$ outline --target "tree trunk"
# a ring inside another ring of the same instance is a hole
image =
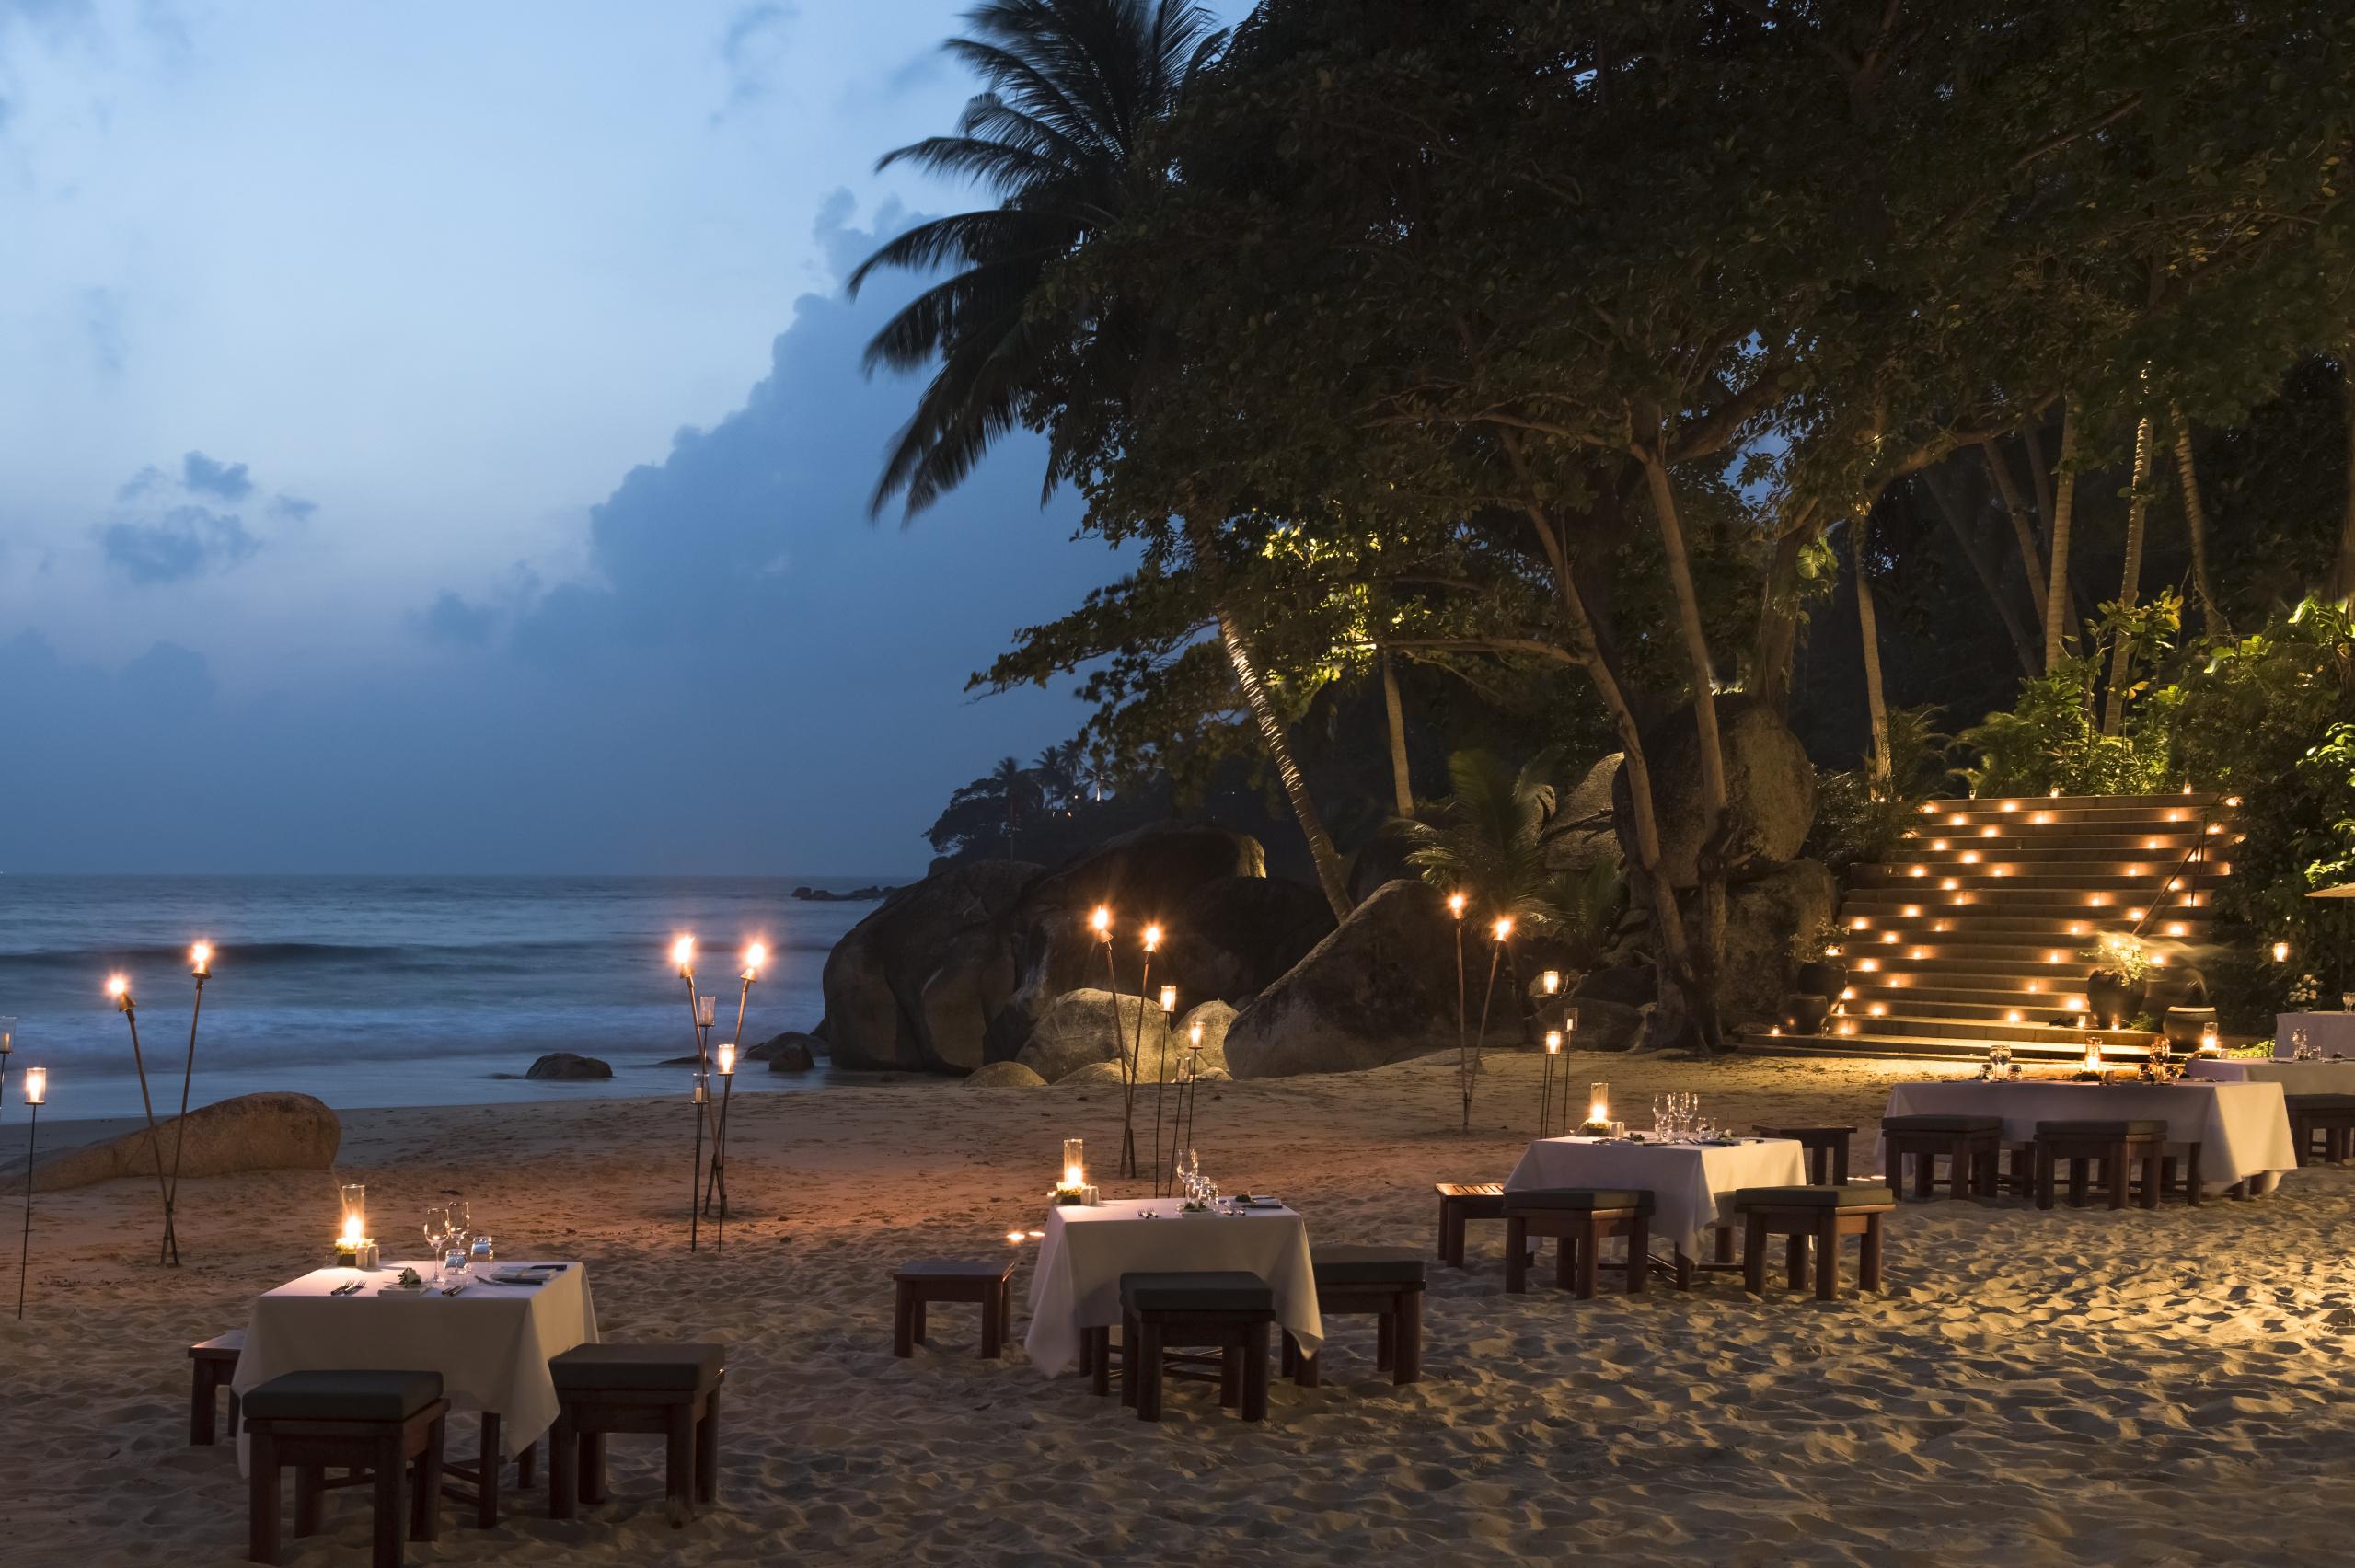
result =
[[[2064,400],[2061,454],[2057,472],[2052,476],[2056,489],[2049,578],[2045,612],[2045,669],[2048,673],[2057,668],[2066,656],[2064,638],[2066,613],[2070,601],[2068,569],[2075,485],[2076,414],[2073,400]]]
[[[2022,442],[2028,459],[2039,524],[2039,537],[2043,555],[2049,559],[2054,532],[2054,497],[2052,478],[2045,459],[2038,422],[2033,418],[2021,429]]]
[[[1703,792],[1703,817],[1698,862],[1699,940],[1693,944],[1697,994],[1693,998],[1695,1020],[1706,1046],[1714,1051],[1719,1043],[1715,969],[1726,919],[1726,852],[1733,836],[1722,745],[1714,705],[1715,677],[1672,484],[1662,457],[1648,451],[1638,455],[1645,472],[1677,603],[1692,694]]]
[[[2329,598],[2342,604],[2355,597],[2355,347],[2350,347],[2340,353],[2342,401],[2347,414],[2348,432],[2348,470],[2344,513],[2338,548],[2327,588]]]
[[[1994,441],[1980,444],[1980,452],[1999,498],[2009,517],[2037,617],[2040,620],[2046,617],[2047,569],[2038,550],[2033,527],[2006,462]]]
[[[1387,721],[1390,755],[1396,813],[1401,817],[1412,817],[1414,807],[1400,688],[1391,655],[1386,651],[1380,655],[1380,668]]]
[[[2179,407],[2170,409],[2176,430],[2176,453],[2192,559],[2194,586],[2201,605],[2204,631],[2211,637],[2229,637],[2230,628],[2216,600],[2209,572],[2207,548],[2207,522],[2198,481],[2191,430]]]
[[[1798,616],[1798,566],[1805,550],[1818,537],[1818,510],[1810,502],[1797,522],[1789,524],[1774,544],[1746,688],[1753,698],[1780,716],[1787,717],[1794,671]]]
[[[2040,673],[2039,651],[2014,602],[2009,599],[1995,567],[1967,525],[1961,508],[1934,473],[1923,474],[1923,483],[1986,593],[2014,647],[2023,674],[2031,675]]]
[[[1868,517],[1851,518],[1850,530],[1871,749],[1870,772],[1877,794],[1885,791],[1891,773],[1887,716],[1885,700],[1875,602],[1866,565]]]
[[[2146,411],[2137,422],[2123,571],[2118,605],[2121,613],[2133,609],[2137,602],[2149,504],[2153,422]],[[2125,692],[2135,640],[2121,628],[2114,645],[2107,701],[2104,708],[2102,728],[2105,735],[2117,735],[2122,726]]]
[[[1217,613],[1219,636],[1271,762],[1275,765],[1285,793],[1308,843],[1321,887],[1338,921],[1346,919],[1352,909],[1342,863],[1291,750],[1287,735],[1251,658],[1241,628],[1232,614],[1221,607]]]

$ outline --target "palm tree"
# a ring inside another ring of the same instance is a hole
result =
[[[1043,749],[1033,769],[1045,804],[1050,809],[1068,815],[1078,800],[1079,787],[1078,772],[1080,763],[1081,744],[1076,740]]]
[[[1137,156],[1142,138],[1171,113],[1225,37],[1206,9],[1186,0],[987,0],[966,15],[967,32],[944,47],[982,79],[985,90],[969,102],[955,135],[926,138],[885,156],[879,167],[906,160],[930,173],[971,179],[997,197],[997,206],[923,222],[882,246],[848,279],[853,294],[877,269],[950,272],[897,312],[868,345],[868,369],[933,370],[911,418],[895,439],[872,501],[876,513],[899,495],[910,519],[962,481],[993,443],[1023,422],[1027,398],[1052,380],[1054,355],[1079,342],[1090,346],[1093,384],[1115,387],[1136,384],[1137,338],[1108,325],[1126,316],[1117,301],[1074,299],[1045,288],[1054,269],[1114,220],[1158,171]],[[1338,917],[1350,908],[1341,862],[1297,764],[1280,715],[1251,657],[1247,628],[1223,605],[1215,611],[1220,641]],[[1045,489],[1053,490],[1064,454],[1051,450]],[[1189,537],[1204,539],[1202,520],[1189,519]],[[1206,571],[1213,552],[1195,549]]]
[[[1004,834],[1009,858],[1028,808],[1039,798],[1039,785],[1035,776],[1023,768],[1016,757],[1010,755],[1001,759],[984,778],[987,788],[1003,802]]]
[[[1551,747],[1534,756],[1517,771],[1485,750],[1453,753],[1448,766],[1453,792],[1437,808],[1437,823],[1402,820],[1395,830],[1414,846],[1405,859],[1444,891],[1464,893],[1483,921],[1506,915],[1523,927],[1547,922],[1553,916],[1546,850],[1567,824],[1556,824],[1557,794],[1553,781],[1560,755]]]

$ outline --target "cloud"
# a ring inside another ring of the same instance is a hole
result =
[[[224,464],[192,449],[183,456],[183,485],[189,491],[233,503],[242,502],[253,492],[253,487],[246,463]]]
[[[481,647],[489,642],[501,617],[498,610],[489,605],[471,604],[453,590],[443,590],[426,609],[410,616],[411,626],[431,640],[463,647]]]
[[[283,494],[273,498],[270,504],[270,510],[272,515],[293,524],[301,524],[308,521],[317,509],[317,503],[304,498]]]
[[[193,504],[172,508],[155,523],[116,522],[100,530],[101,548],[108,566],[134,584],[144,586],[180,582],[213,571],[231,570],[254,555],[261,548],[237,514],[216,513]]]
[[[774,68],[783,63],[790,38],[790,25],[797,15],[793,7],[775,0],[760,0],[733,13],[722,33],[718,51],[730,76],[726,104],[711,117],[714,123],[771,95]]]
[[[121,291],[98,286],[82,290],[82,329],[96,366],[103,375],[111,378],[121,376],[127,363],[127,347],[122,322],[124,301]]]

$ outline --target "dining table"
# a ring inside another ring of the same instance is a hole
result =
[[[433,1283],[415,1290],[391,1289],[405,1266],[430,1283],[436,1274],[432,1261],[391,1262],[373,1270],[344,1267],[319,1268],[265,1292],[255,1300],[231,1389],[240,1396],[286,1372],[320,1370],[400,1370],[438,1372],[453,1412],[479,1412],[495,1419],[499,1457],[511,1457],[538,1439],[554,1424],[559,1405],[548,1359],[599,1337],[586,1266],[575,1259],[544,1265],[544,1279],[535,1284],[501,1284],[490,1274],[536,1266],[505,1262],[472,1275],[456,1294],[446,1295]],[[248,1444],[240,1433],[239,1465],[248,1463]]]
[[[2288,1011],[2276,1015],[2277,1026],[2273,1050],[2276,1059],[2291,1059],[2295,1049],[2295,1036],[2302,1032],[2310,1047],[2325,1055],[2355,1056],[2355,1011]]]
[[[2005,1146],[2032,1144],[2038,1121],[2165,1120],[2168,1143],[2201,1145],[2201,1183],[2207,1191],[2271,1192],[2282,1173],[2297,1167],[2281,1083],[2188,1078],[2171,1081],[2081,1082],[2057,1078],[1952,1079],[1900,1083],[1892,1089],[1884,1116],[1968,1115],[2001,1117]]]
[[[1553,1188],[1609,1188],[1649,1190],[1656,1195],[1650,1233],[1671,1242],[1680,1264],[1703,1257],[1703,1241],[1714,1230],[1735,1224],[1733,1195],[1740,1188],[1808,1185],[1804,1147],[1795,1139],[1746,1136],[1722,1140],[1663,1139],[1639,1135],[1617,1137],[1576,1136],[1538,1139],[1530,1144],[1505,1183],[1507,1196],[1518,1190]]]
[[[2193,1078],[2219,1082],[2268,1082],[2280,1084],[2285,1095],[2325,1094],[2355,1094],[2355,1058],[2297,1061],[2268,1058],[2200,1058],[2192,1061],[2186,1070]]]
[[[1284,1204],[1216,1208],[1195,1216],[1183,1214],[1179,1197],[1050,1205],[1026,1297],[1031,1318],[1023,1346],[1042,1373],[1056,1375],[1079,1366],[1084,1330],[1107,1327],[1117,1330],[1123,1320],[1119,1281],[1124,1274],[1241,1271],[1257,1274],[1272,1286],[1277,1320],[1307,1355],[1315,1355],[1323,1339],[1307,1227],[1301,1216]]]

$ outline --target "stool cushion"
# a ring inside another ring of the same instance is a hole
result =
[[[2285,1096],[2287,1103],[2291,1111],[2326,1112],[2355,1112],[2355,1095],[2322,1093]]]
[[[901,1265],[895,1271],[894,1279],[1002,1280],[1010,1274],[1015,1265],[1015,1256],[1010,1251],[1002,1257],[980,1258],[932,1258],[915,1260]]]
[[[2133,1119],[2114,1121],[2089,1120],[2040,1121],[2036,1124],[2036,1136],[2089,1137],[2114,1137],[2163,1136],[2168,1132],[2168,1122],[2153,1119]]]
[[[421,1411],[443,1397],[443,1378],[435,1371],[315,1370],[287,1373],[261,1384],[244,1396],[243,1408],[248,1421],[276,1419],[398,1422]]]
[[[1422,1286],[1426,1279],[1425,1260],[1420,1251],[1380,1246],[1329,1244],[1312,1249],[1313,1275],[1318,1286]]]
[[[1274,1310],[1273,1288],[1258,1274],[1242,1271],[1202,1271],[1188,1273],[1133,1273],[1121,1275],[1120,1293],[1124,1308],[1137,1311],[1252,1312]]]
[[[1883,1132],[1965,1133],[2000,1133],[2003,1124],[2001,1117],[1968,1115],[1907,1115],[1884,1118],[1880,1125]]]
[[[647,1344],[594,1343],[577,1346],[550,1359],[548,1366],[552,1379],[559,1391],[587,1392],[601,1390],[697,1390],[717,1383],[724,1366],[724,1347],[717,1344]]]
[[[191,1358],[234,1360],[239,1358],[246,1337],[245,1329],[237,1329],[190,1345],[188,1352]]]
[[[1655,1208],[1655,1195],[1650,1190],[1630,1189],[1527,1189],[1509,1192],[1506,1194],[1507,1208],[1582,1211],[1618,1209],[1635,1209],[1648,1214]]]
[[[1894,1205],[1896,1199],[1890,1187],[1878,1184],[1737,1188],[1734,1195],[1737,1208],[1760,1207],[1826,1207],[1841,1208]]]

